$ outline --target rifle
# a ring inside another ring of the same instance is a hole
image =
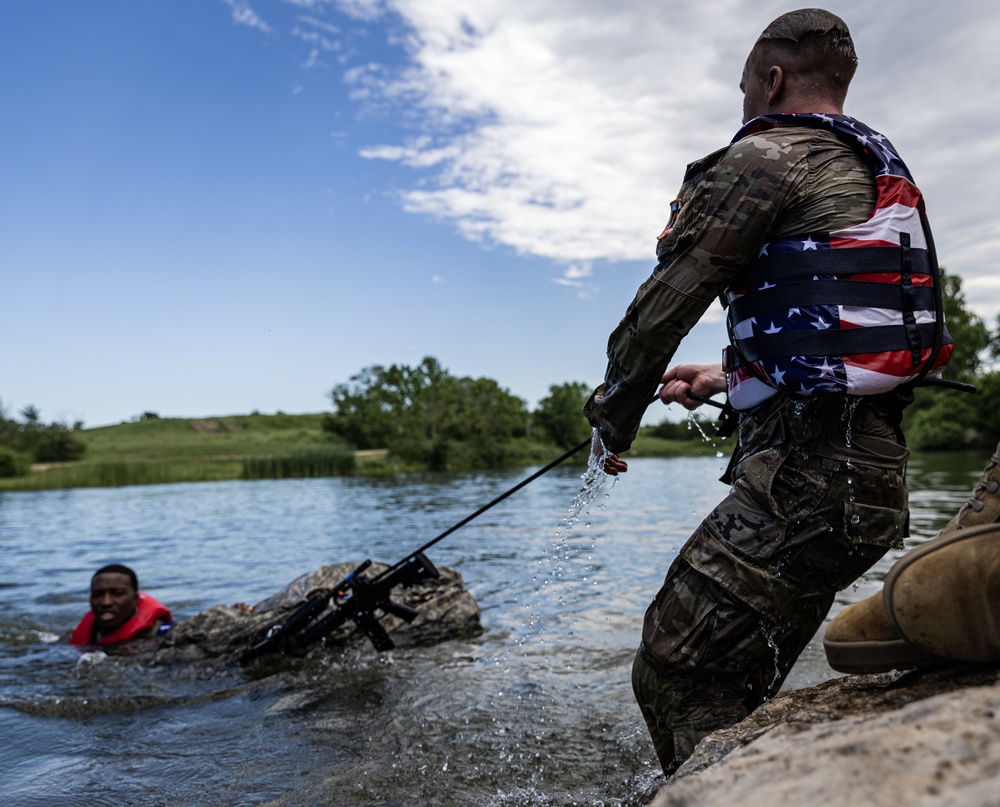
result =
[[[395,615],[408,623],[412,622],[418,614],[417,610],[391,599],[392,589],[399,585],[407,586],[428,578],[438,578],[440,574],[434,565],[421,551],[417,551],[371,580],[365,573],[373,561],[366,560],[332,588],[318,591],[302,603],[285,621],[270,628],[264,638],[247,649],[239,658],[239,662],[245,665],[264,654],[283,651],[292,647],[303,648],[324,638],[349,619],[361,628],[380,652],[392,649],[395,645],[376,617],[376,611]],[[331,604],[335,607],[331,612],[311,625]]]

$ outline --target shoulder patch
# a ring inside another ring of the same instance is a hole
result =
[[[678,197],[670,203],[670,217],[668,222],[662,232],[657,237],[657,241],[661,240],[671,233],[682,207],[682,199]]]

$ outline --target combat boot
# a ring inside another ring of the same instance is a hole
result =
[[[844,608],[832,619],[825,632],[823,644],[829,665],[837,671],[854,674],[865,674],[932,665],[940,660],[907,642],[900,636],[885,611],[883,596],[881,592]]]
[[[891,567],[882,592],[844,609],[829,623],[823,644],[831,667],[841,672],[868,673],[962,661],[1000,663],[1000,524],[984,524],[945,532],[907,553]]]
[[[984,524],[1000,522],[1000,472],[1000,445],[999,443],[989,463],[967,501],[941,532],[943,533]]]
[[[957,660],[993,663],[1000,662],[1000,523],[966,527],[951,533],[944,533],[912,550],[895,563],[887,575],[883,590],[885,610],[896,631],[905,641],[931,655]]]

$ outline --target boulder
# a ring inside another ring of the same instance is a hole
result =
[[[775,698],[739,724],[709,735],[657,795],[649,807],[710,807],[796,805],[933,805],[937,807],[995,807],[1000,801],[1000,670],[984,665],[962,665],[941,668],[843,677]]]
[[[164,639],[156,653],[156,663],[195,662],[214,660],[223,663],[235,663],[243,652],[266,635],[269,629],[281,623],[313,592],[332,588],[356,568],[357,564],[339,563],[328,565],[298,578],[282,590],[254,606],[251,613],[226,605],[215,606],[174,627]],[[381,616],[380,622],[398,648],[429,644],[474,634],[480,627],[480,612],[476,603],[465,587],[460,574],[453,569],[439,566],[440,577],[421,580],[411,585],[395,587],[390,598],[419,611],[412,624],[392,615]],[[370,641],[352,621],[347,621],[329,635],[321,646],[328,647]],[[389,567],[385,564],[373,563],[365,574],[373,578]]]

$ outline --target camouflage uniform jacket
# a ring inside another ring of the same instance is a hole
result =
[[[629,449],[646,407],[680,342],[724,289],[739,281],[740,272],[755,259],[766,242],[803,232],[827,231],[860,223],[868,219],[876,198],[872,172],[861,157],[833,133],[811,128],[783,127],[748,136],[689,165],[669,224],[659,238],[655,271],[641,287],[609,340],[606,379],[587,402],[584,412],[611,452]]]

